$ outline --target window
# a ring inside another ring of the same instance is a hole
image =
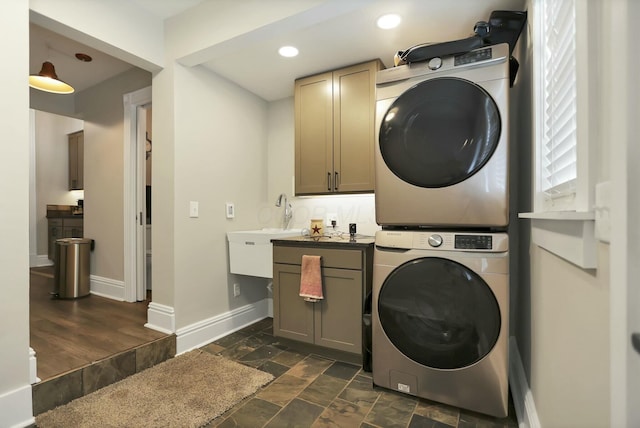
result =
[[[541,116],[540,155],[540,190],[543,194],[544,206],[552,210],[560,205],[566,207],[570,205],[575,196],[576,166],[576,88],[575,33],[575,7],[574,0],[546,0],[541,3],[541,41],[540,82],[542,86],[541,103],[539,112]],[[565,204],[558,204],[561,200]]]
[[[571,0],[535,0],[534,19],[535,30],[534,47],[534,59],[535,63],[534,80],[536,122],[536,182],[534,212],[567,211],[583,212],[592,210],[593,183],[590,177],[593,173],[589,160],[589,136],[590,132],[589,113],[589,68],[579,66],[587,63],[588,43],[586,2]]]
[[[599,93],[595,79],[598,47],[598,16],[601,11],[598,2],[588,2],[581,0],[529,0],[532,9],[533,41],[533,76],[535,149],[533,213],[521,213],[520,217],[532,219],[532,242],[583,268],[596,268],[597,258],[594,234],[594,213],[593,209],[596,165],[594,165],[595,153],[590,144],[598,134],[598,119],[594,109],[597,103],[588,101]]]

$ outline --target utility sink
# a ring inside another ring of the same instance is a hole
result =
[[[229,249],[230,271],[231,273],[268,278],[272,278],[273,258],[273,253],[271,239],[276,239],[301,235],[302,229],[297,229],[264,228],[253,230],[227,232],[227,236],[229,243]]]

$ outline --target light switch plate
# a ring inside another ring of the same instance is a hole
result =
[[[189,217],[191,218],[195,218],[199,217],[199,205],[198,201],[190,201],[189,212]]]
[[[234,204],[230,202],[227,202],[226,205],[226,218],[229,219],[234,218],[235,216],[235,211]]]

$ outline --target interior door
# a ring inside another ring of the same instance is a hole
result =
[[[490,95],[479,85],[464,79],[447,77],[427,80],[417,84],[400,95],[387,110],[382,119],[379,132],[379,145],[381,154],[387,167],[403,181],[425,188],[437,188],[450,186],[465,180],[480,170],[490,159],[499,142],[501,130],[501,119],[497,105]]]
[[[137,107],[137,123],[136,156],[137,167],[136,174],[136,202],[138,217],[136,232],[136,300],[141,301],[146,300],[147,281],[146,268],[146,194],[146,152],[147,118],[147,105]]]

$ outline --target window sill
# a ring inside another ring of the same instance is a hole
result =
[[[574,264],[584,269],[597,269],[597,246],[594,234],[595,226],[595,212],[544,212],[542,213],[520,213],[519,218],[531,219],[531,238],[533,243]]]

